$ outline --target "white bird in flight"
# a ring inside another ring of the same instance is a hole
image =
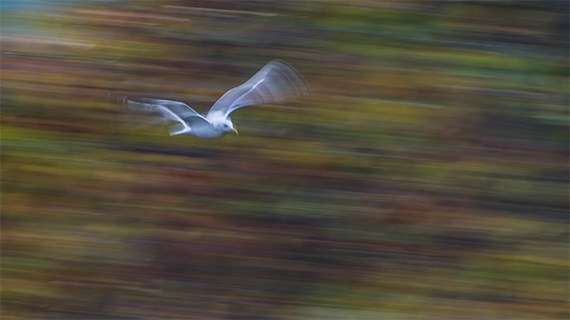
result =
[[[247,81],[241,85],[230,90],[221,97],[211,108],[208,113],[203,116],[184,103],[170,100],[140,99],[141,103],[125,99],[130,109],[157,112],[168,121],[179,122],[168,127],[171,136],[185,134],[207,139],[219,138],[230,132],[238,133],[229,116],[230,113],[240,108],[253,105],[271,103],[282,103],[295,96],[305,96],[310,93],[310,89],[300,73],[287,63],[279,60],[273,60],[267,64]]]

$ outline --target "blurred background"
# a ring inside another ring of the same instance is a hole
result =
[[[417,1],[399,0],[291,1],[3,0],[1,49],[2,319],[568,319],[569,293],[568,152],[569,1]],[[187,136],[169,136],[166,127],[140,125],[138,119],[107,99],[109,94],[131,95],[182,101],[203,113],[226,91],[242,83],[273,58],[290,62],[311,85],[312,96],[283,105],[263,105],[244,108],[231,115],[241,135],[209,141]]]

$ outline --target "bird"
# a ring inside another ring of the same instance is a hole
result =
[[[229,115],[234,111],[240,108],[253,105],[275,103],[283,103],[294,97],[306,96],[310,95],[310,88],[301,74],[289,64],[281,60],[273,60],[268,63],[244,83],[228,91],[218,99],[206,114],[200,114],[185,103],[177,101],[142,98],[137,101],[124,97],[122,99],[127,106],[129,110],[157,113],[162,117],[162,121],[169,123],[178,122],[167,127],[170,135],[188,135],[206,139],[220,138],[231,132],[237,135],[238,132]]]

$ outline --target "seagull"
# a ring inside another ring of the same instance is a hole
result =
[[[273,60],[268,63],[247,81],[239,86],[228,91],[213,105],[207,114],[200,114],[184,103],[176,101],[150,99],[146,98],[138,99],[140,102],[130,100],[123,98],[129,110],[158,113],[166,123],[178,122],[168,127],[170,135],[189,135],[207,139],[221,138],[231,131],[237,135],[237,130],[229,116],[234,111],[243,107],[260,104],[277,103],[283,103],[296,96],[307,96],[310,92],[309,86],[299,72],[286,62],[279,60]]]

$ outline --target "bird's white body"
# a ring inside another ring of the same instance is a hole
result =
[[[275,60],[270,62],[259,71],[246,82],[239,86],[230,90],[215,103],[206,115],[201,115],[185,104],[181,102],[166,100],[142,99],[138,102],[125,99],[130,108],[137,111],[157,112],[168,121],[178,122],[168,128],[171,135],[191,135],[201,138],[208,139],[219,138],[230,132],[238,133],[228,114],[242,107],[259,104],[270,103],[281,103],[292,97],[308,95],[310,91],[308,86],[301,75],[291,66],[282,61]]]

